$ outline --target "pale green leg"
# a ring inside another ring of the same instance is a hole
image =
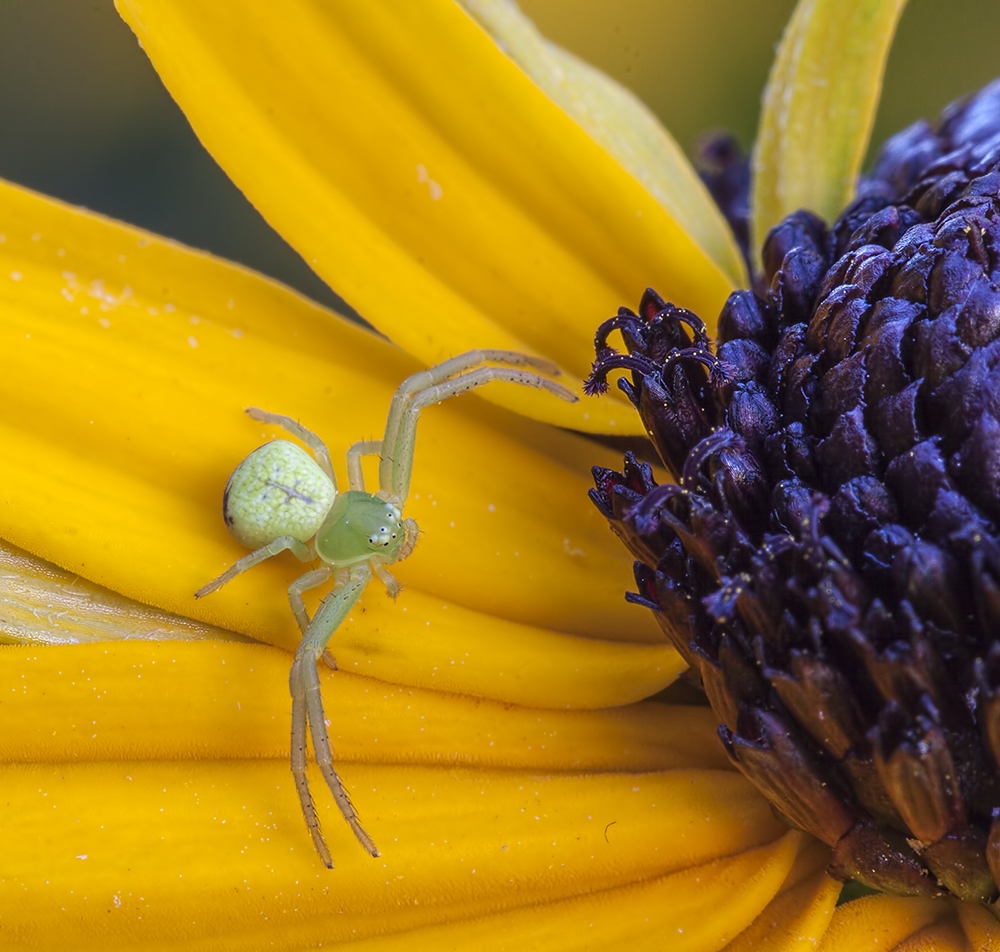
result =
[[[240,574],[260,563],[284,551],[291,551],[300,561],[307,562],[313,561],[316,557],[311,549],[293,536],[283,536],[241,558],[225,572],[195,592],[195,598],[201,598],[217,590]]]
[[[380,853],[361,825],[353,805],[334,768],[322,701],[317,664],[329,640],[346,617],[372,577],[367,564],[352,569],[348,579],[324,599],[311,622],[296,652],[290,676],[292,701],[291,766],[306,823],[321,859],[328,868],[333,868],[332,858],[323,838],[306,774],[307,725],[311,733],[317,763],[341,812],[360,843],[374,857]]]
[[[574,402],[578,399],[571,391],[553,381],[528,371],[489,366],[480,368],[433,386],[420,390],[411,396],[406,406],[402,410],[394,442],[388,455],[391,462],[389,485],[383,483],[380,488],[402,502],[408,495],[412,466],[416,429],[420,411],[425,408],[448,398],[495,381],[506,382],[543,389],[568,402]],[[383,466],[387,458],[383,455]],[[380,467],[380,483],[382,474]],[[390,445],[386,439],[385,445]]]
[[[369,563],[375,574],[385,586],[390,597],[394,600],[398,597],[402,586],[386,568],[383,564],[373,559]],[[400,561],[401,557],[397,556],[396,561]]]
[[[337,482],[328,448],[319,436],[306,428],[293,419],[287,416],[268,412],[252,406],[245,411],[252,419],[268,424],[280,426],[311,448],[319,466],[330,479],[336,493],[337,489]]]
[[[515,367],[530,367],[553,376],[560,375],[559,367],[550,361],[514,351],[494,349],[477,349],[458,355],[428,369],[417,373],[404,380],[393,396],[388,414],[383,444],[390,451],[396,446],[397,436],[408,401],[414,394],[427,389],[486,362],[493,362]],[[393,457],[383,455],[379,475],[380,487],[383,491],[390,492],[389,487],[393,481]]]
[[[334,590],[338,589],[344,585],[349,580],[351,572],[350,567],[342,567],[333,569],[334,585]],[[336,661],[328,647],[322,654],[321,659],[331,670],[338,671],[338,666]]]
[[[297,697],[293,688],[292,695],[292,734],[291,767],[305,821],[316,849],[324,865],[331,870],[334,866],[331,855],[323,837],[316,808],[309,788],[306,772],[307,753],[306,744],[306,715],[304,694]],[[297,657],[292,666],[290,678],[293,684],[298,678],[301,662]]]
[[[324,584],[330,577],[333,569],[325,563],[318,568],[304,574],[290,584],[288,591],[289,600],[301,632],[304,634],[310,622],[302,597],[302,593]]]
[[[347,465],[349,485],[349,490],[365,491],[364,477],[361,462],[361,458],[366,455],[380,454],[382,446],[382,441],[359,441],[352,445],[347,452]]]

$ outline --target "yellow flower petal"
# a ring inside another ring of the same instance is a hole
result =
[[[123,597],[118,593],[96,585],[12,546],[0,539],[0,604],[4,605],[0,625],[0,643],[61,645],[71,643],[128,639],[153,640],[180,640],[199,639],[246,640],[238,634],[148,606]]]
[[[834,880],[826,873],[825,868],[829,861],[829,850],[814,839],[803,849],[779,892],[747,929],[725,948],[724,952],[792,952],[799,949],[814,949],[828,927],[843,884]]]
[[[473,612],[415,591],[408,592],[395,604],[382,588],[372,585],[340,629],[331,647],[340,668],[394,682],[549,708],[593,708],[624,704],[646,698],[672,683],[687,666],[676,650],[665,642],[642,644],[579,637],[508,621],[490,614]]]
[[[548,708],[595,708],[625,704],[646,698],[670,684],[685,666],[678,653],[667,644],[640,644],[586,639],[495,618],[415,592],[408,593],[406,604],[397,610],[388,597],[375,588],[338,632],[335,644],[340,670],[352,670],[387,681]],[[4,607],[0,628],[0,642],[52,645],[114,640],[243,639],[241,635],[137,603],[0,542],[0,594]]]
[[[761,907],[774,892],[793,861],[800,834],[788,833],[781,841],[752,852],[623,889],[610,890],[559,903],[552,902],[491,917],[420,930],[407,935],[408,949],[470,948],[501,951],[512,947],[559,952],[600,949],[604,952],[658,952],[666,948],[674,952],[713,952],[760,911]],[[358,952],[382,952],[396,947],[394,939],[379,939],[357,944]]]
[[[248,419],[242,410],[252,404],[295,416],[327,438],[343,479],[343,453],[352,441],[381,434],[391,392],[415,366],[390,345],[275,284],[237,267],[7,185],[0,192],[5,241],[0,244],[0,339],[7,357],[0,392],[0,535],[56,564],[146,603],[287,646],[299,640],[283,589],[303,569],[293,560],[276,559],[210,597],[197,602],[190,594],[244,552],[226,533],[219,511],[221,490],[233,466],[255,446],[279,433]],[[532,626],[608,638],[646,638],[663,644],[647,613],[625,604],[620,593],[630,585],[629,558],[612,544],[605,520],[589,505],[582,459],[613,463],[617,456],[586,441],[510,415],[470,397],[427,410],[419,429],[412,495],[407,510],[423,529],[419,548],[397,573],[410,589],[391,610],[402,616],[409,595],[434,596],[438,613],[446,602]]]
[[[928,926],[913,936],[896,946],[894,952],[966,952],[967,948],[963,932],[958,923],[953,920],[946,920]]]
[[[126,642],[64,646],[57,651],[17,645],[0,648],[0,692],[0,718],[17,729],[0,731],[0,760],[14,762],[134,759],[235,758],[289,758],[290,700],[287,681],[291,659],[287,652],[261,645],[201,641],[152,643]],[[321,669],[327,715],[338,761],[471,765],[558,770],[662,770],[676,768],[732,769],[716,734],[716,720],[709,710],[649,703],[602,711],[543,711],[388,684]]]
[[[231,4],[124,0],[117,5],[204,144],[270,222],[330,285],[395,342],[427,364],[478,345],[542,352],[578,378],[586,375],[593,357],[591,341],[595,325],[652,283],[675,301],[708,316],[717,314],[732,284],[649,192],[532,82],[452,0],[431,0],[417,5],[376,2],[324,5],[307,0]],[[618,397],[570,407],[515,388],[496,388],[487,399],[545,420],[591,432],[639,433],[637,422]]]
[[[893,949],[913,934],[947,916],[952,909],[946,901],[918,898],[905,898],[877,895],[856,900],[838,907],[833,917],[830,927],[819,946],[818,952],[886,952]]]
[[[727,222],[677,142],[639,98],[596,68],[545,39],[512,0],[461,0],[462,4],[499,44],[502,50],[652,194],[721,269],[735,286],[748,286],[745,263]]]
[[[753,157],[751,246],[757,255],[768,230],[789,213],[805,207],[832,221],[854,194],[857,176],[866,152],[880,93],[886,58],[905,0],[800,0],[782,38],[765,91],[764,104]]]
[[[383,857],[365,856],[313,775],[321,817],[338,867],[330,872],[318,864],[305,828],[288,765],[287,655],[265,646],[195,642],[156,645],[128,642],[47,649],[0,648],[0,775],[3,791],[0,917],[5,936],[27,946],[103,948],[201,941],[215,948],[298,948],[317,942],[332,943],[500,913],[528,948],[535,938],[586,912],[601,921],[600,934],[638,932],[646,936],[687,933],[681,948],[714,948],[747,925],[781,887],[796,860],[802,836],[786,834],[764,800],[735,771],[710,769],[721,755],[705,711],[675,710],[651,703],[620,711],[577,714],[522,710],[427,692],[396,689],[345,674],[324,678],[324,697],[340,755],[338,767]]]
[[[328,942],[562,898],[634,882],[690,866],[698,857],[767,842],[766,812],[757,797],[754,810],[744,808],[748,787],[732,773],[728,792],[709,774],[609,774],[540,777],[526,772],[344,764],[340,772],[384,856],[374,860],[360,849],[335,808],[321,800],[318,808],[337,868],[331,872],[318,863],[303,822],[287,762],[133,762],[0,767],[5,803],[0,830],[5,845],[0,868],[6,887],[0,903],[6,934],[52,947],[100,946],[101,936],[140,933],[148,941],[236,938],[238,948],[267,948],[273,941]],[[718,882],[686,872],[682,907],[697,904],[700,918],[739,883],[748,892],[738,900],[748,922],[781,883],[792,857],[782,866],[742,851],[738,859],[721,862]],[[763,884],[743,881],[763,866]]]
[[[965,902],[956,904],[956,910],[965,935],[972,952],[998,952],[1000,948],[1000,923],[988,909],[976,903]]]

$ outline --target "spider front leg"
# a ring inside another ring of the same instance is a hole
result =
[[[411,478],[416,429],[421,410],[448,398],[495,381],[513,383],[545,390],[568,402],[576,402],[578,397],[561,385],[529,370],[515,369],[522,366],[537,367],[549,373],[558,374],[558,368],[549,362],[514,352],[483,350],[470,352],[445,362],[439,366],[412,376],[400,386],[392,400],[387,421],[379,473],[381,492],[401,505],[407,497]],[[485,361],[491,361],[509,366],[485,366],[460,372]]]
[[[317,663],[324,653],[327,643],[345,618],[371,579],[372,573],[368,565],[362,564],[351,569],[349,577],[324,599],[309,625],[296,652],[290,676],[292,701],[291,766],[306,823],[321,859],[328,868],[333,868],[333,862],[321,831],[318,817],[306,777],[307,727],[311,735],[317,764],[342,814],[363,847],[374,857],[381,854],[361,825],[353,805],[334,768],[332,754],[322,701]]]
[[[406,499],[412,465],[413,433],[420,407],[413,412],[413,399],[419,395],[439,389],[441,395],[426,402],[426,406],[494,380],[501,380],[546,389],[568,402],[576,402],[578,398],[565,388],[531,371],[536,370],[554,376],[560,373],[558,366],[548,360],[514,351],[483,348],[469,351],[412,375],[401,384],[392,398],[386,424],[379,474],[380,491],[401,504]],[[502,368],[486,367],[472,373],[465,373],[487,362],[501,364],[511,368],[527,367],[533,370],[506,370]],[[406,449],[406,436],[401,432],[409,430],[409,454]]]

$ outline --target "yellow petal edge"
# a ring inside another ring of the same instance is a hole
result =
[[[0,648],[0,776],[3,784],[0,925],[6,948],[67,947],[297,948],[365,939],[440,949],[440,934],[471,937],[489,931],[490,916],[533,948],[573,948],[566,936],[600,936],[602,949],[666,934],[688,934],[686,948],[716,948],[743,930],[784,889],[808,841],[776,820],[766,804],[726,762],[709,711],[647,703],[609,712],[547,712],[386,685],[346,673],[323,673],[324,698],[342,776],[384,855],[375,861],[362,852],[326,797],[318,805],[338,868],[329,872],[318,863],[301,817],[288,765],[287,654],[267,646],[201,641]]]
[[[220,512],[221,489],[234,466],[257,445],[282,434],[246,418],[245,407],[259,406],[296,417],[326,438],[343,479],[343,453],[353,441],[381,434],[391,392],[416,366],[395,347],[274,283],[233,265],[10,185],[0,184],[0,340],[7,356],[0,393],[0,536],[61,567],[146,604],[288,647],[298,640],[283,589],[302,569],[293,561],[273,560],[207,599],[194,600],[193,592],[244,553],[226,533]],[[596,638],[662,641],[644,612],[624,603],[621,593],[630,586],[630,560],[608,541],[607,523],[587,501],[587,463],[617,464],[617,455],[587,441],[508,414],[470,395],[428,410],[420,421],[412,494],[406,508],[423,530],[419,547],[398,573],[407,586],[396,614],[423,596],[445,615],[448,603],[507,622]]]
[[[733,285],[659,202],[575,121],[546,96],[453,0],[324,4],[306,0],[205,3],[180,0],[121,0],[117,6],[208,150],[270,222],[323,278],[373,324],[426,365],[479,345],[534,351],[553,359],[577,382],[590,371],[594,328],[623,304],[635,305],[647,284],[711,320],[717,314]],[[513,388],[495,388],[486,398],[546,421],[590,432],[639,433],[635,415],[618,395],[570,406]]]
[[[646,187],[724,272],[735,287],[746,287],[748,280],[745,264],[728,223],[678,144],[651,111],[633,93],[591,65],[544,38],[512,0],[461,0],[463,5],[522,69],[560,106]]]

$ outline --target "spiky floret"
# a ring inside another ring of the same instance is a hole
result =
[[[656,486],[649,466],[628,455],[622,474],[596,468],[592,497],[636,558],[637,602],[648,606],[701,679],[731,758],[792,822],[832,846],[832,871],[896,893],[993,899],[1000,881],[1000,684],[1000,160],[1000,81],[946,112],[935,129],[921,122],[889,141],[855,201],[830,228],[809,212],[796,212],[772,230],[763,249],[764,277],[757,290],[733,293],[722,312],[714,348],[700,319],[646,291],[637,314],[625,308],[598,330],[591,391],[600,393],[611,370],[629,371],[618,383],[634,404],[674,484]],[[618,353],[607,342],[612,331],[620,332],[627,352]]]

